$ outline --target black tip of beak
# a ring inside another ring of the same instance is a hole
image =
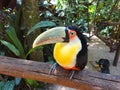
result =
[[[65,28],[66,37],[64,38],[64,42],[69,42],[68,30],[68,27]]]

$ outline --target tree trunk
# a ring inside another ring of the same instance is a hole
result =
[[[120,42],[119,45],[117,47],[116,53],[114,58],[113,65],[113,66],[117,66],[118,60],[119,60],[120,52]]]
[[[23,0],[22,13],[23,11],[23,19],[25,27],[25,33],[27,33],[30,28],[34,26],[34,25],[40,21],[39,13],[39,9],[38,4],[39,0]],[[40,30],[37,30],[35,31],[28,36],[26,36],[25,46],[25,48],[26,46],[29,51],[32,47],[33,42],[36,37],[40,34]],[[29,59],[31,59],[37,61],[43,61],[43,51],[44,50],[41,49],[37,50],[33,52],[29,55]]]

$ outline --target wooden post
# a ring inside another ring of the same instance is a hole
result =
[[[114,59],[113,64],[113,66],[117,66],[118,60],[119,60],[120,52],[120,42],[118,46],[117,47],[117,48]]]
[[[49,83],[58,84],[70,87],[79,89],[80,90],[120,90],[120,76],[118,76],[107,74],[99,73],[86,70],[80,71],[75,73],[75,75],[72,79],[72,80],[69,79],[70,75],[70,71],[63,70],[62,68],[58,67],[57,68],[50,76],[48,73],[51,66],[51,64],[50,64],[39,62],[27,60],[12,58],[10,57],[0,56],[0,74],[10,75],[11,76],[23,78],[33,79],[39,81],[47,82]]]

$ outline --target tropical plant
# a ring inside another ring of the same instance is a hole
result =
[[[27,52],[24,46],[23,47],[24,43],[23,45],[24,42],[21,42],[21,38],[19,36],[18,38],[18,33],[14,26],[14,23],[17,23],[13,21],[15,21],[15,18],[10,14],[13,14],[12,10],[10,13],[9,10],[6,14],[6,10],[2,10],[4,11],[1,10],[1,18],[2,17],[4,21],[1,21],[0,24],[1,22],[0,29],[1,32],[0,37],[1,47],[3,47],[6,49],[4,51],[3,48],[1,48],[0,53],[1,51],[1,55],[6,55],[11,56],[9,55],[20,58],[27,59],[27,56],[37,48],[32,49],[28,51]],[[14,86],[19,84],[21,80],[21,78],[16,78],[11,81],[7,80],[5,81],[1,81],[0,84],[0,88],[5,89],[3,88],[9,88],[9,89],[9,90],[13,90]],[[33,30],[39,28],[48,27],[52,27],[57,25],[53,22],[47,21],[40,21],[42,22],[38,22],[38,24],[37,24],[30,29],[28,33],[29,35],[32,31]],[[27,79],[25,80],[27,83],[28,84],[37,88],[38,88],[38,84],[35,80],[31,80]],[[9,87],[10,83],[11,85],[10,89]],[[19,82],[18,84],[15,82]],[[28,36],[27,34],[26,36]],[[14,15],[15,17],[15,14]]]

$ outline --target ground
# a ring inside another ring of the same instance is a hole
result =
[[[92,65],[90,62],[93,61],[97,61],[102,58],[104,59],[108,59],[110,62],[110,74],[116,75],[120,75],[120,68],[119,70],[120,66],[120,58],[119,58],[117,66],[113,66],[114,56],[115,56],[115,52],[110,53],[112,52],[108,52],[110,51],[108,46],[105,45],[101,40],[94,36],[93,38],[92,36],[92,40],[87,44],[89,44],[88,51],[88,66],[87,64],[88,67],[87,68],[93,71],[97,71]]]
[[[93,36],[91,41],[88,42],[88,63],[85,69],[88,69],[92,71],[98,72],[98,69],[95,68],[92,63],[95,61],[97,61],[102,58],[104,59],[108,59],[110,62],[110,74],[115,75],[120,75],[120,68],[119,70],[120,66],[120,57],[117,65],[118,66],[113,66],[113,62],[115,54],[115,52],[110,53],[109,51],[110,51],[108,46],[105,45],[100,39],[95,36]],[[76,90],[74,89],[62,86],[56,85],[50,85],[49,90]]]

